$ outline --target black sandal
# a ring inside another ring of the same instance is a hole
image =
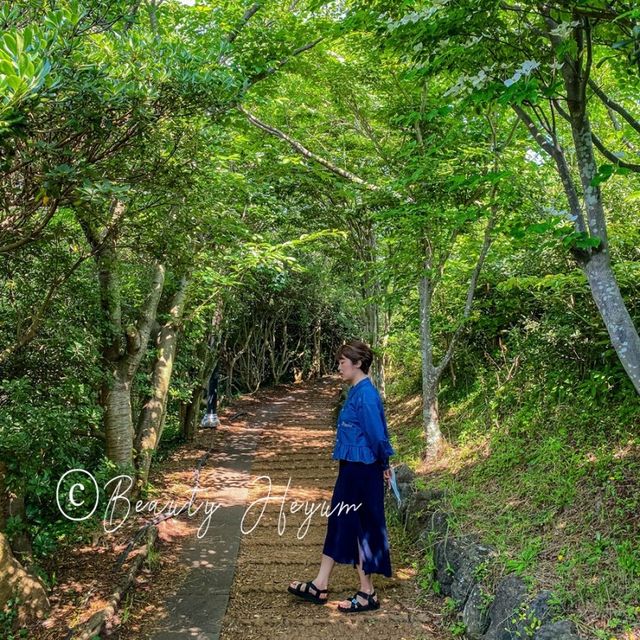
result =
[[[349,608],[346,608],[338,605],[338,610],[343,613],[366,612],[364,611],[376,610],[380,608],[380,602],[373,599],[376,595],[375,590],[371,595],[361,591],[358,591],[351,600],[351,604]],[[367,601],[367,605],[362,605],[357,598],[359,596]]]
[[[328,593],[327,589],[322,590],[318,589],[314,583],[312,581],[304,583],[300,583],[295,587],[288,586],[288,592],[296,596],[315,604],[326,604],[328,598],[321,598],[320,595],[324,593]],[[315,594],[310,592],[311,587],[315,590]],[[306,586],[303,588],[303,584]]]

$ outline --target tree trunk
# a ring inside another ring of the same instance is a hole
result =
[[[431,303],[431,284],[429,276],[425,274],[420,280],[419,286],[420,304],[420,324],[422,375],[423,419],[427,450],[426,454],[428,458],[436,457],[440,449],[442,437],[439,425],[439,419],[437,405],[437,392],[439,380],[439,370],[433,366],[433,348],[430,319]]]
[[[322,376],[322,348],[321,344],[322,330],[322,325],[321,318],[317,315],[315,322],[312,336],[313,338],[313,352],[311,365],[309,373],[309,378],[316,378]]]
[[[0,532],[6,532],[6,528],[9,518],[17,518],[24,524],[26,524],[26,510],[24,497],[25,493],[24,480],[21,480],[19,485],[15,492],[10,492],[7,486],[7,476],[8,470],[5,462],[0,461]],[[31,541],[27,531],[23,531],[17,532],[12,541],[12,551],[17,554],[23,559],[30,559],[33,555]]]
[[[137,466],[137,478],[138,486],[143,486],[147,482],[152,455],[160,442],[168,393],[172,372],[180,323],[184,307],[187,285],[187,279],[183,278],[177,291],[172,299],[170,307],[170,320],[161,328],[157,338],[157,352],[152,375],[152,393],[144,405],[140,413],[136,436]]]
[[[131,384],[146,349],[164,284],[165,271],[164,266],[158,263],[154,263],[151,289],[134,325],[123,329],[121,290],[118,274],[119,264],[115,233],[117,226],[124,217],[125,205],[119,201],[113,201],[109,226],[101,230],[96,228],[91,211],[77,211],[77,219],[91,248],[95,253],[103,318],[106,329],[102,337],[102,356],[104,369],[109,375],[102,388],[100,400],[104,410],[106,456],[117,465],[124,468],[133,468],[133,440],[134,434],[131,403]],[[123,351],[123,341],[127,345]]]
[[[212,316],[211,327],[207,341],[202,341],[197,348],[197,359],[202,363],[195,375],[196,379],[193,384],[191,399],[185,410],[182,423],[182,432],[186,442],[192,442],[195,438],[200,408],[202,402],[203,392],[207,387],[209,377],[220,355],[221,347],[221,328],[223,316],[223,305],[219,298],[217,306]]]
[[[0,460],[0,532],[5,532],[7,521],[9,514],[9,500],[6,483],[7,468],[6,463]]]
[[[197,424],[202,397],[202,388],[194,388],[192,394],[191,402],[187,405],[182,425],[182,432],[183,436],[187,442],[194,442],[197,429]]]
[[[564,152],[556,139],[551,140],[540,131],[520,106],[512,106],[538,143],[554,160],[566,194],[576,231],[586,237],[599,240],[598,246],[585,248],[573,247],[572,252],[586,276],[595,302],[620,361],[636,390],[640,395],[640,337],[627,309],[611,267],[608,245],[606,220],[600,187],[594,180],[597,174],[597,166],[594,153],[586,90],[590,80],[591,67],[593,63],[590,18],[583,16],[581,25],[572,32],[577,51],[573,55],[568,53],[562,41],[554,32],[558,24],[551,16],[550,10],[545,7],[543,11],[547,25],[547,34],[556,52],[557,61],[562,63],[561,69],[569,114],[560,112],[570,122],[576,158],[583,190],[584,213],[571,175],[568,168]],[[552,108],[558,106],[553,100]]]
[[[27,572],[14,556],[5,536],[0,532],[0,612],[4,609],[10,599],[18,597],[20,602],[18,610],[18,622],[24,625],[31,621],[34,617],[41,619],[49,612],[50,606],[44,586],[38,578],[33,576]]]
[[[382,352],[379,363],[380,375],[379,385],[378,389],[383,400],[386,400],[386,368],[388,364],[388,355],[386,350],[388,343],[391,318],[391,310],[388,306],[383,315],[382,333],[380,339],[380,345]]]
[[[155,264],[152,286],[140,315],[137,325],[128,329],[126,335],[127,346],[125,353],[117,357],[115,362],[111,359],[114,355],[109,348],[105,356],[108,365],[112,368],[113,378],[106,386],[103,393],[105,412],[104,420],[105,424],[106,454],[111,461],[124,468],[133,466],[133,456],[134,434],[131,404],[131,385],[147,346],[152,326],[155,320],[164,282],[165,271],[163,265]]]
[[[367,281],[368,273],[376,272],[377,248],[377,241],[371,220],[367,218],[361,228],[361,241],[363,245],[362,261],[367,267],[367,273],[363,277],[363,288],[364,294],[368,300],[365,307],[367,337],[370,345],[375,350],[379,350],[380,344],[380,306],[378,302],[380,291],[378,280],[372,281]],[[374,360],[371,372],[371,376],[376,387],[379,391],[384,388],[384,368],[382,364],[382,358],[378,355]]]
[[[18,485],[15,490],[9,494],[8,509],[8,513],[9,517],[14,518],[20,521],[22,525],[21,529],[13,536],[11,546],[14,553],[18,556],[21,561],[30,563],[33,555],[31,540],[26,529],[27,517],[26,513],[25,496],[26,491],[24,478],[21,478]]]
[[[597,173],[589,121],[587,115],[578,113],[572,119],[572,129],[578,165],[583,188],[588,227],[591,236],[601,239],[599,246],[580,257],[580,251],[576,254],[589,283],[592,295],[620,361],[636,390],[640,395],[640,338],[625,304],[611,266],[606,224],[600,187],[592,183]]]
[[[133,441],[133,432],[130,379],[121,372],[121,367],[117,367],[110,386],[103,391],[104,424],[106,455],[108,459],[123,467],[131,466],[133,461],[132,451]]]
[[[196,375],[196,379],[193,384],[190,402],[186,406],[182,423],[182,432],[183,436],[187,442],[192,442],[195,438],[200,408],[202,403],[203,391],[206,387],[207,381],[214,362],[214,355],[205,341],[199,345],[197,355],[202,359],[202,363]]]

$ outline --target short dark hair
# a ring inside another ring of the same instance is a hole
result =
[[[363,373],[367,374],[373,360],[373,353],[370,347],[365,343],[357,339],[353,339],[342,345],[336,352],[336,360],[338,360],[342,357],[349,359],[354,365],[360,361],[361,363],[361,369]]]

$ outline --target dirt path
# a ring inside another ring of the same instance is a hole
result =
[[[308,580],[315,577],[326,530],[326,517],[320,513],[321,506],[329,506],[338,464],[330,458],[335,435],[332,425],[341,385],[337,377],[327,377],[319,381],[266,390],[253,397],[244,397],[224,412],[219,431],[200,431],[196,444],[179,449],[157,472],[156,486],[162,495],[185,495],[193,470],[205,451],[210,451],[210,457],[202,469],[200,498],[218,502],[222,507],[212,515],[211,524],[202,541],[195,538],[202,516],[168,523],[161,539],[160,563],[146,584],[139,585],[122,625],[108,637],[126,640],[186,638],[234,640],[301,637],[308,640],[376,638],[400,640],[413,640],[443,638],[436,614],[425,613],[428,605],[416,606],[417,589],[412,568],[402,565],[391,538],[393,578],[376,577],[375,584],[382,606],[380,611],[347,616],[337,611],[337,602],[352,596],[358,587],[357,573],[351,566],[337,565],[333,572],[328,605],[318,606],[297,600],[285,590],[292,579]],[[307,506],[294,514],[296,503]],[[239,411],[245,412],[242,417],[230,420]]]
[[[329,506],[338,464],[330,458],[335,434],[332,425],[332,414],[340,389],[338,379],[326,378],[310,386],[293,387],[285,397],[273,403],[279,409],[273,413],[273,421],[262,433],[256,450],[251,473],[253,479],[265,476],[260,482],[255,482],[249,493],[249,504],[263,500],[268,492],[270,478],[272,499],[259,518],[264,501],[248,509],[245,531],[257,523],[254,530],[242,537],[233,587],[222,629],[221,640],[302,637],[306,640],[349,638],[356,640],[361,638],[408,639],[433,638],[433,620],[415,613],[416,587],[409,568],[398,565],[397,554],[391,554],[394,574],[390,580],[376,575],[375,585],[382,604],[380,611],[348,616],[336,611],[337,602],[353,595],[359,585],[354,567],[337,565],[333,572],[328,605],[318,606],[297,600],[286,592],[287,584],[293,579],[310,580],[316,574],[326,530],[326,519],[319,510],[309,517],[314,504],[319,509],[324,500]],[[307,502],[307,509],[291,514],[293,502]]]

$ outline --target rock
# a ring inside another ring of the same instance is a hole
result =
[[[514,611],[506,626],[511,640],[522,640],[528,638],[532,638],[538,628],[543,624],[548,621],[551,616],[551,608],[549,603],[551,596],[550,591],[542,591],[526,604],[522,604],[519,609]]]
[[[411,511],[434,511],[434,503],[441,501],[444,496],[444,491],[439,489],[429,489],[417,491],[410,497]]]
[[[527,589],[525,583],[518,576],[510,575],[501,579],[496,588],[495,597],[489,609],[488,614],[490,622],[486,633],[482,636],[483,640],[512,640],[512,625],[511,620],[516,617],[521,605],[526,599]]]
[[[424,514],[420,517],[413,517],[411,523],[411,527],[420,547],[426,550],[432,547],[433,543],[433,539],[441,539],[448,535],[449,529],[448,519],[446,513],[439,511],[435,511],[430,513]]]
[[[557,623],[549,623],[553,612],[551,604],[552,592],[542,591],[528,602],[526,598],[526,586],[520,578],[512,575],[504,578],[498,583],[495,597],[487,611],[482,587],[479,583],[473,586],[468,596],[462,612],[462,620],[465,626],[465,636],[471,640],[579,640],[574,625],[568,621]]]
[[[527,623],[528,629],[534,631],[549,620],[552,614],[552,609],[550,604],[552,596],[550,591],[545,590],[538,593],[528,605],[525,615],[527,619]],[[530,636],[533,634],[529,633],[527,634]]]
[[[403,483],[408,484],[413,484],[415,478],[415,474],[406,464],[402,464],[395,468],[396,482],[399,484]]]
[[[466,630],[465,635],[472,640],[478,640],[486,631],[489,624],[488,607],[484,599],[483,587],[479,584],[475,584],[471,590],[464,606],[462,614],[462,619]]]
[[[50,606],[44,586],[38,578],[33,576],[27,572],[14,556],[4,535],[0,532],[0,611],[2,611],[9,600],[14,597],[19,597],[21,604],[18,610],[18,620],[20,624],[25,624],[35,617],[42,618],[49,612]]]
[[[580,640],[574,623],[568,620],[560,620],[560,621],[544,624],[538,628],[534,636],[533,640]]]
[[[462,606],[466,601],[472,588],[478,581],[477,573],[480,566],[487,558],[493,550],[489,547],[478,545],[472,542],[464,551],[460,559],[460,564],[458,569],[454,574],[451,586],[451,596]]]
[[[415,492],[415,486],[411,483],[397,482],[398,489],[403,500],[406,504],[411,495]]]
[[[428,523],[437,507],[438,498],[442,496],[441,490],[424,490],[416,491],[415,489],[408,495],[401,490],[401,494],[403,497],[403,503],[401,509],[401,513],[410,520],[411,528],[415,534]]]
[[[483,546],[472,540],[447,538],[435,543],[434,554],[437,579],[444,594],[452,596],[462,608],[472,588],[477,581],[476,572],[480,564],[484,562],[493,549],[487,546]]]

